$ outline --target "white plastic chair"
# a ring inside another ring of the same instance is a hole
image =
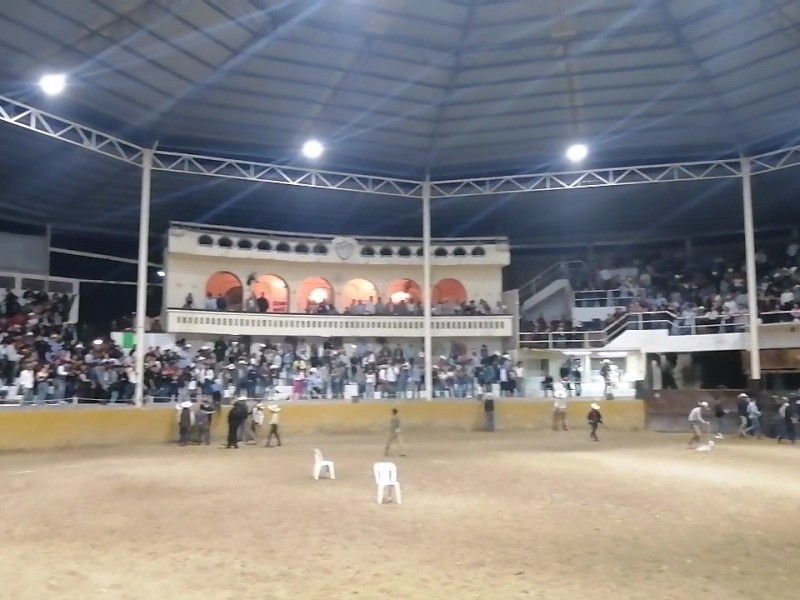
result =
[[[401,504],[401,492],[399,483],[397,479],[397,468],[395,464],[390,462],[380,462],[374,464],[374,470],[375,480],[378,488],[377,493],[377,503],[382,504],[385,498],[385,492],[387,488],[392,488],[395,501],[397,504]]]
[[[320,479],[323,469],[327,469],[328,473],[330,479],[335,479],[335,469],[333,461],[325,460],[320,450],[318,449],[314,449],[314,457],[313,478],[316,480]]]

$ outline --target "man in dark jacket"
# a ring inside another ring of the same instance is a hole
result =
[[[228,414],[228,435],[226,449],[233,448],[238,448],[238,433],[239,429],[247,419],[249,411],[245,399],[240,399],[235,402]]]

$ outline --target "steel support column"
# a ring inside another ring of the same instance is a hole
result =
[[[151,189],[152,170],[154,150],[144,149],[142,156],[142,171],[139,228],[139,235],[136,310],[135,321],[135,342],[136,346],[135,359],[135,390],[134,401],[135,405],[141,407],[143,403],[144,389],[144,361],[146,350],[145,336],[146,332],[146,318],[148,283],[149,244]]]
[[[423,304],[424,326],[424,398],[430,401],[433,397],[433,362],[432,339],[432,311],[431,250],[431,181],[427,178],[422,184],[423,240]]]
[[[750,363],[749,367],[750,375],[750,391],[755,392],[760,389],[761,371],[759,343],[759,337],[758,286],[756,268],[753,209],[752,200],[751,159],[742,157],[741,164],[743,195],[743,208],[746,258],[746,276],[748,303],[748,319]]]

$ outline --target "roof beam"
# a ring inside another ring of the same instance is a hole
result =
[[[0,95],[0,121],[30,130],[49,137],[63,141],[123,162],[137,166],[141,166],[142,151],[140,147],[118,138],[62,118]]]

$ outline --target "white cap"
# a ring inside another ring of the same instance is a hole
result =
[[[704,402],[700,402],[699,405],[704,408],[708,408],[709,406],[708,402],[702,401]]]
[[[591,406],[592,409],[596,410],[600,410],[600,406],[596,403],[592,403]]]

